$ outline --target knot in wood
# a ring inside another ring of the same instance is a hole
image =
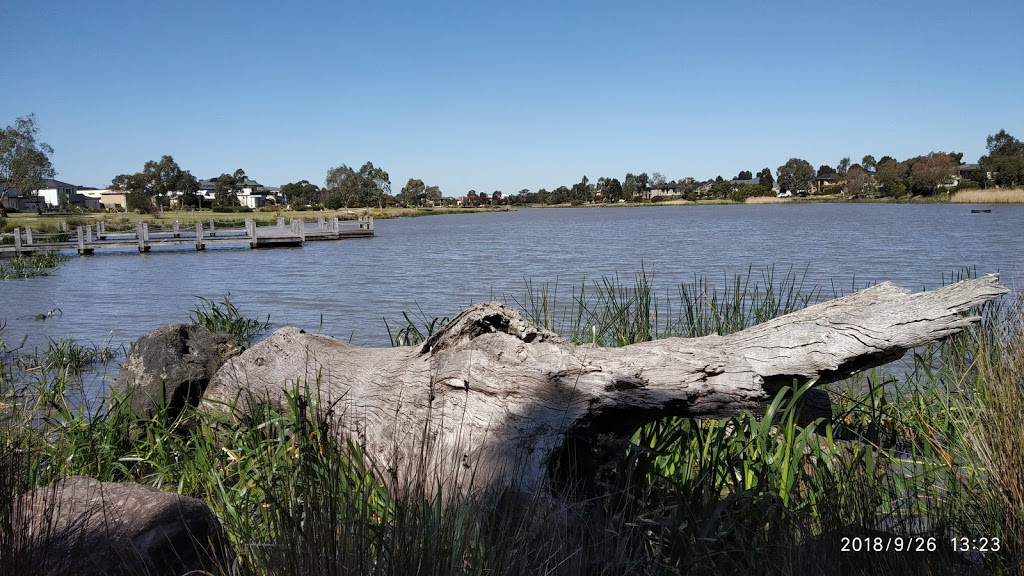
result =
[[[481,335],[493,333],[503,333],[514,337],[528,344],[541,342],[564,343],[565,341],[555,333],[537,326],[527,320],[516,310],[497,302],[486,302],[472,306],[461,313],[441,330],[429,338],[422,346],[420,354],[436,353],[462,345]]]

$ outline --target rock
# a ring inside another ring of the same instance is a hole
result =
[[[196,406],[212,376],[223,363],[243,350],[236,340],[227,334],[217,334],[195,324],[175,324],[157,328],[134,343],[129,350],[114,386],[114,393],[128,394],[131,410],[140,417],[149,417],[166,407],[168,420],[175,418],[186,405]]]
[[[21,573],[92,575],[128,574],[177,575],[189,573],[208,574],[234,574],[234,557],[222,527],[203,501],[136,484],[100,482],[88,477],[73,477],[19,496],[14,503],[14,527],[24,540],[15,547],[17,558],[9,558],[5,564]]]

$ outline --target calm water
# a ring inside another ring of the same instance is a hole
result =
[[[7,322],[3,336],[9,344],[28,334],[30,347],[65,335],[96,344],[124,345],[159,325],[187,320],[199,296],[217,300],[227,293],[247,316],[270,316],[275,326],[294,325],[361,344],[387,345],[386,317],[396,327],[403,311],[422,311],[428,316],[451,316],[470,303],[491,299],[524,299],[525,282],[558,284],[560,293],[569,294],[569,286],[619,273],[628,283],[642,267],[653,272],[658,294],[675,296],[677,285],[701,274],[713,280],[773,265],[778,272],[808,269],[809,280],[830,289],[833,283],[843,291],[888,279],[915,290],[939,286],[945,278],[969,265],[981,273],[1000,271],[1004,283],[1013,289],[1024,289],[1024,206],[992,206],[992,214],[971,214],[969,205],[812,204],[791,206],[770,205],[599,209],[535,209],[504,213],[455,215],[378,221],[373,239],[311,243],[302,248],[269,250],[219,249],[74,257],[48,277],[0,282],[0,322]],[[43,323],[34,316],[58,310]]]

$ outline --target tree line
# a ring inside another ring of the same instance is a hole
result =
[[[981,157],[976,168],[968,170],[962,163],[963,153],[933,152],[900,161],[888,155],[878,160],[867,154],[856,164],[847,156],[834,166],[821,164],[816,171],[808,161],[793,157],[773,171],[768,166],[755,173],[745,169],[729,180],[721,177],[701,182],[689,176],[669,182],[662,173],[627,173],[622,179],[604,176],[593,180],[584,175],[577,183],[533,191],[526,189],[507,195],[498,189],[489,193],[470,190],[457,201],[469,207],[493,204],[572,204],[656,201],[673,196],[693,200],[701,198],[743,200],[750,197],[772,195],[779,191],[797,193],[838,193],[851,198],[899,198],[909,195],[931,195],[948,188],[957,176],[958,188],[1024,186],[1024,143],[1003,130],[986,139],[987,154]],[[348,208],[433,205],[456,202],[444,197],[440,188],[413,177],[393,196],[389,172],[368,161],[357,169],[344,164],[328,169],[323,187],[305,180],[284,184],[279,191],[288,205],[303,207]],[[212,201],[204,199],[204,186],[192,173],[181,168],[171,155],[146,162],[139,172],[115,175],[109,187],[126,192],[128,210],[149,211],[168,204],[173,195],[182,207],[237,206],[239,193],[246,187],[255,185],[241,168],[209,179],[213,193]],[[56,173],[49,159],[54,149],[37,140],[38,124],[35,115],[29,115],[0,130],[0,192],[5,197],[13,190],[37,190]]]

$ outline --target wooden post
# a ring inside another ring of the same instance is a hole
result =
[[[26,246],[31,246],[33,243],[33,233],[31,227],[26,227]]]
[[[305,242],[305,223],[300,219],[292,218],[292,227],[293,235],[297,237],[301,242]]]
[[[209,236],[211,237],[215,237],[216,235],[215,224],[213,219],[211,219],[210,222]]]
[[[245,225],[246,233],[249,238],[250,242],[250,248],[257,248],[257,233],[256,224],[253,219],[245,219]]]
[[[78,253],[81,255],[85,255],[92,254],[94,249],[87,245],[85,237],[85,231],[82,226],[77,226],[78,248]]]
[[[339,232],[339,220],[337,216],[334,216],[332,222],[332,231],[335,232]]]
[[[173,224],[173,237],[176,238],[180,238],[180,229],[179,221],[175,220]]]
[[[97,240],[104,240],[106,237],[105,221],[101,220],[97,222]]]
[[[21,231],[19,227],[15,227],[13,232],[14,236],[15,251],[15,255],[17,256],[21,255],[22,248]]]
[[[203,242],[203,231],[202,224],[197,222],[196,225],[196,251],[202,251],[205,249],[205,245]]]
[[[325,230],[326,226],[326,220],[323,216],[319,216],[318,219],[318,229],[321,230]]]
[[[150,247],[147,242],[148,240],[148,224],[141,221],[137,223],[137,232],[138,248],[139,252],[150,252]]]
[[[86,241],[87,243],[91,243],[93,239],[92,230],[92,226],[86,226],[85,229]]]
[[[285,227],[285,219],[282,217],[278,217],[277,220],[277,225],[280,229]]]

